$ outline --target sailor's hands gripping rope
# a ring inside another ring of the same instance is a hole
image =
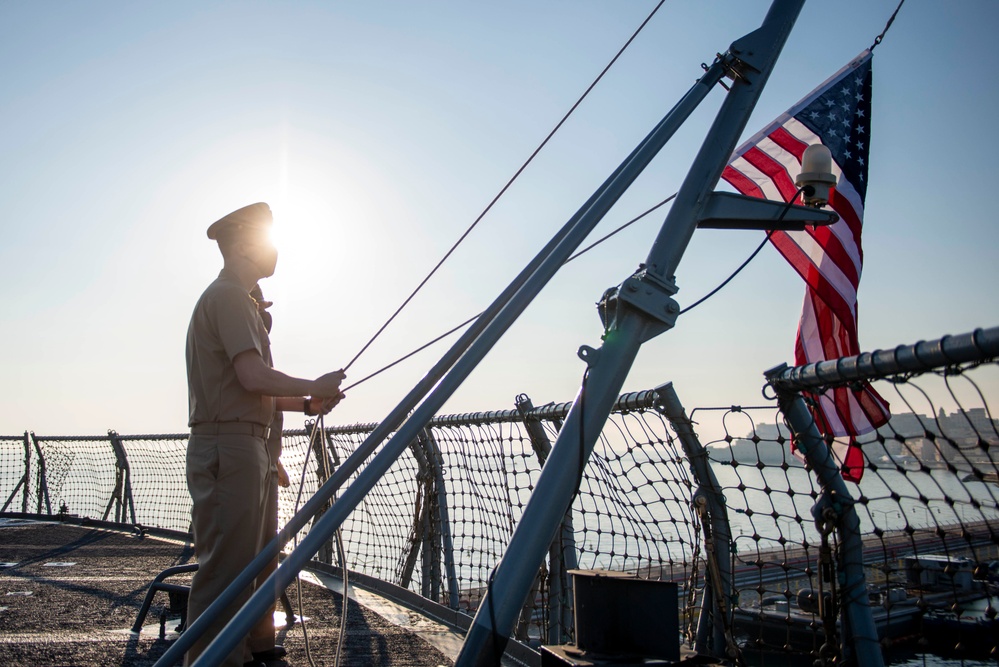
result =
[[[312,382],[314,386],[312,396],[305,398],[303,413],[308,416],[326,415],[346,396],[339,388],[346,376],[343,369],[324,374]]]

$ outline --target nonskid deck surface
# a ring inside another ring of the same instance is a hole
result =
[[[0,665],[96,667],[110,665],[133,667],[153,665],[169,645],[179,618],[171,613],[165,623],[166,639],[160,639],[161,614],[168,613],[169,599],[165,591],[157,594],[140,635],[130,631],[152,579],[165,568],[194,561],[191,544],[71,524],[0,519]],[[395,624],[351,599],[348,604],[347,629],[340,665],[428,667],[451,664],[451,660],[418,635]],[[340,629],[341,596],[325,587],[302,582],[302,602],[311,653],[317,664],[332,665]],[[301,624],[278,634],[289,653],[284,663],[272,664],[309,665]],[[297,592],[294,585],[287,591],[298,614]],[[190,580],[179,576],[169,581],[184,584]],[[276,615],[283,622],[283,612]]]

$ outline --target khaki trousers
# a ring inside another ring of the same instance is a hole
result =
[[[281,451],[281,436],[280,421],[277,428],[272,427],[272,434],[266,445],[269,465],[267,479],[265,486],[264,507],[262,519],[261,549],[276,536],[278,529],[278,491],[277,464]],[[248,643],[251,652],[262,652],[275,648],[274,604],[250,632]],[[274,558],[257,577],[255,586],[260,587],[264,582],[278,567],[278,559]],[[274,600],[279,597],[281,591],[275,591]]]
[[[192,580],[188,610],[188,626],[193,623],[253,559],[261,548],[265,487],[269,466],[263,439],[245,435],[191,435],[187,452],[187,481],[192,500],[192,525],[195,553],[199,567]],[[185,665],[197,658],[252,594],[254,586],[248,586],[234,602],[215,618],[205,634],[195,642],[185,656]],[[244,637],[222,664],[228,667],[240,667],[252,658]]]

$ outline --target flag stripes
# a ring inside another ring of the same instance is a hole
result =
[[[798,189],[793,181],[801,169],[802,154],[809,145],[822,143],[831,150],[836,181],[828,204],[841,218],[834,225],[797,231],[773,231],[770,242],[807,284],[795,347],[795,361],[798,365],[860,354],[857,332],[857,294],[863,263],[861,232],[867,184],[870,121],[871,53],[865,52],[740,147],[722,173],[722,178],[744,195],[788,202],[796,198]],[[828,436],[847,436],[848,442],[834,442],[833,449],[842,465],[845,478],[858,480],[863,471],[862,454],[855,445],[855,437],[884,424],[889,416],[887,403],[868,385],[854,389],[842,388],[815,397],[813,413],[821,430]]]

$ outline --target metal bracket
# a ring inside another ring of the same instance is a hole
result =
[[[821,226],[830,225],[838,221],[839,217],[836,212],[795,205],[788,207],[785,203],[725,192],[713,192],[708,197],[698,215],[698,228],[756,230],[774,230],[797,231],[804,230],[806,225]]]
[[[598,310],[606,332],[616,327],[622,314],[621,305],[626,304],[631,308],[645,314],[652,320],[644,340],[648,340],[665,331],[673,328],[680,310],[679,304],[670,297],[678,291],[672,280],[665,280],[646,270],[643,264],[637,272],[628,278],[619,286],[606,290],[598,305]]]
[[[846,497],[831,490],[822,493],[817,500],[811,511],[819,532],[823,533],[823,525],[829,526],[830,524],[837,529],[841,528],[846,509],[855,506],[855,500],[850,497]]]
[[[728,75],[734,81],[739,79],[748,80],[747,74],[761,72],[765,66],[766,55],[772,50],[771,44],[773,39],[772,33],[763,26],[738,39],[731,44],[727,53],[722,56]]]
[[[725,71],[725,76],[733,81],[742,80],[747,80],[745,74],[747,70],[758,71],[756,68],[746,64],[742,59],[735,55],[731,51],[725,54],[717,54],[717,59],[721,64]]]
[[[581,345],[577,352],[577,356],[586,363],[589,368],[591,368],[597,364],[600,356],[600,351],[591,347],[586,345]]]

